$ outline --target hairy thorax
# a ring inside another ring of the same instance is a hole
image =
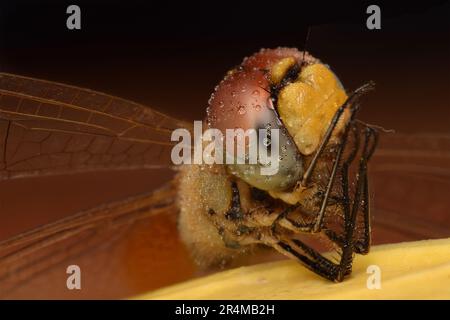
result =
[[[180,212],[178,223],[181,238],[190,250],[197,264],[203,267],[222,265],[244,254],[256,251],[262,245],[271,246],[285,237],[291,236],[295,228],[286,218],[306,221],[313,218],[313,213],[319,209],[320,199],[317,187],[305,189],[298,198],[302,198],[301,205],[291,205],[279,199],[274,198],[268,193],[252,187],[228,174],[224,166],[214,165],[184,165],[178,175],[179,186],[178,201]]]

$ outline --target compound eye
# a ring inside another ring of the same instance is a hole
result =
[[[225,145],[229,170],[233,174],[251,185],[263,190],[272,191],[281,191],[291,187],[300,179],[303,171],[301,155],[274,110],[270,94],[270,82],[266,75],[263,71],[254,69],[250,70],[240,69],[232,72],[220,83],[210,100],[207,120],[209,128],[219,129],[227,138],[227,132],[240,130],[243,135],[244,154],[239,155],[237,151],[230,154],[228,147],[229,143]],[[239,146],[238,136],[226,140]],[[271,140],[266,139],[268,133]],[[253,137],[253,141],[249,138]]]
[[[230,173],[238,177],[253,186],[266,191],[282,191],[293,187],[301,178],[303,174],[303,165],[302,158],[290,136],[280,122],[274,110],[268,109],[268,114],[266,120],[258,124],[257,141],[257,164],[242,163],[228,165]],[[251,157],[251,149],[246,144],[246,161]]]

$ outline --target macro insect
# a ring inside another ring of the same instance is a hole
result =
[[[178,210],[179,233],[197,263],[203,267],[223,265],[236,257],[250,253],[262,246],[269,247],[301,263],[322,277],[338,282],[351,273],[353,254],[367,254],[370,247],[370,211],[367,164],[377,145],[377,132],[375,128],[355,119],[361,96],[373,88],[373,83],[369,83],[348,94],[328,66],[307,53],[288,48],[264,49],[245,59],[239,66],[228,72],[211,97],[205,121],[208,128],[226,129],[239,127],[243,129],[268,127],[280,130],[280,146],[279,170],[275,175],[263,177],[249,165],[184,165],[177,167],[175,179],[163,188],[149,194],[128,199],[114,207],[94,209],[33,230],[0,242],[0,252],[6,252],[0,259],[0,280],[13,271],[20,258],[74,237],[87,230],[99,228],[107,221],[109,226],[124,224],[170,208]],[[192,130],[192,125],[138,104],[94,91],[48,81],[0,73],[0,179],[5,180],[26,177],[105,170],[155,169],[171,165],[170,155],[174,144],[170,134],[177,128]]]
[[[246,165],[184,167],[180,174],[180,199],[191,206],[180,206],[180,227],[181,236],[191,249],[199,264],[216,264],[240,253],[247,253],[253,245],[261,244],[272,247],[284,255],[299,261],[318,274],[330,280],[340,282],[350,273],[354,253],[367,254],[370,246],[370,211],[367,169],[368,162],[377,145],[377,131],[372,127],[357,121],[355,116],[358,109],[360,96],[373,88],[372,82],[364,85],[347,96],[340,82],[327,66],[305,52],[300,52],[295,49],[279,48],[274,50],[263,50],[244,60],[240,66],[230,71],[223,81],[218,85],[209,102],[207,121],[210,127],[222,130],[237,127],[244,130],[269,126],[280,130],[279,146],[280,152],[278,173],[270,176],[262,176],[254,167]],[[337,257],[324,257],[304,234],[317,236]],[[206,232],[194,232],[202,228]],[[351,168],[356,161],[356,168]]]

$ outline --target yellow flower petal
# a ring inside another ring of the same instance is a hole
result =
[[[367,256],[355,256],[352,275],[341,283],[332,283],[321,278],[294,261],[283,261],[267,263],[224,271],[219,273],[165,288],[139,296],[138,299],[450,299],[450,237],[449,239],[431,240],[375,246]],[[366,271],[371,266],[378,266],[380,271],[381,289],[369,289],[367,285],[368,279],[373,276]]]

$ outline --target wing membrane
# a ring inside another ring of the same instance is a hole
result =
[[[380,144],[374,155],[370,165],[370,176],[373,194],[374,236],[374,241],[380,243],[390,238],[390,242],[450,237],[450,217],[448,213],[450,209],[450,200],[447,195],[450,188],[450,136],[442,134],[397,134],[384,134],[380,139]]]
[[[0,243],[0,298],[112,298],[125,297],[190,277],[194,269],[188,256],[180,242],[176,232],[176,209],[174,205],[175,191],[174,186],[170,185],[153,193],[137,196],[118,202],[98,207],[19,235]],[[71,264],[79,265],[82,271],[83,287],[79,293],[68,290],[66,286],[66,267]],[[182,272],[174,266],[184,266]]]
[[[191,129],[189,124],[168,116],[139,104],[98,92],[58,83],[8,74],[0,73],[0,179],[47,174],[66,173],[107,169],[127,169],[150,168],[170,165],[170,151],[173,144],[170,140],[172,130],[179,128]]]

